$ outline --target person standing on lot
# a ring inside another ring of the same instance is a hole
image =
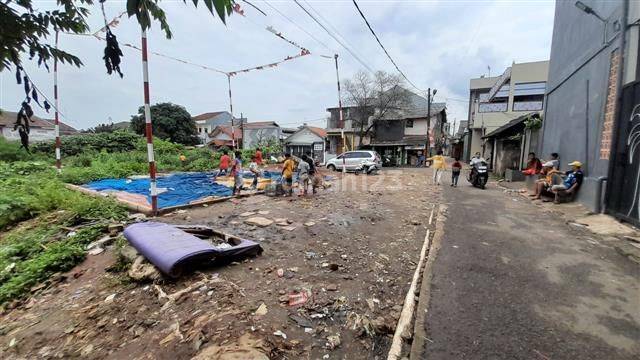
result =
[[[436,155],[429,158],[426,160],[432,161],[433,167],[432,165],[433,171],[433,183],[439,185],[440,185],[441,179],[442,174],[446,168],[446,163],[443,155],[443,151],[439,150]]]
[[[312,156],[311,152],[306,152],[306,160],[309,165],[310,169],[309,170],[309,182],[311,183],[313,195],[317,192],[317,188],[320,186],[321,180],[321,176],[319,173],[314,160]]]
[[[185,155],[184,154],[180,154],[179,158],[181,165],[182,168],[184,168],[186,163],[186,159],[187,160]]]
[[[233,195],[239,195],[243,185],[243,179],[242,162],[241,158],[242,154],[241,151],[235,151],[235,157],[232,168],[231,173],[234,179],[234,186]]]
[[[309,183],[309,179],[310,175],[309,173],[310,169],[309,160],[306,155],[302,155],[301,160],[298,164],[297,170],[298,172],[299,192],[299,196],[303,196],[307,194],[307,190]]]
[[[249,170],[253,176],[253,180],[252,184],[251,189],[254,190],[257,188],[258,180],[259,175],[260,177],[260,172],[257,161],[257,157],[255,155],[249,165]]]
[[[455,160],[451,167],[452,171],[452,179],[451,186],[453,187],[457,187],[459,177],[461,172],[462,166],[462,165],[459,160],[460,160],[459,157],[455,157]]]
[[[227,175],[228,170],[230,163],[230,158],[228,155],[226,150],[223,150],[222,155],[220,158],[219,169],[219,175]]]
[[[293,173],[295,165],[290,153],[285,153],[285,160],[283,165],[282,174],[284,190],[288,196],[292,196],[293,177]]]
[[[263,162],[263,157],[262,152],[260,148],[257,148],[255,153],[254,158],[255,161],[258,166],[261,166]]]

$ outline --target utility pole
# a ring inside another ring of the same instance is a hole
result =
[[[231,124],[232,142],[232,146],[235,151],[236,148],[235,132],[234,121],[233,110],[232,99],[231,84],[231,80],[230,82],[231,76],[227,75],[228,79],[228,83],[229,101],[230,110],[231,118]]]
[[[432,89],[428,88],[427,97],[427,132],[425,148],[425,157],[429,157],[430,155],[430,142],[431,120],[430,112],[431,106],[431,90]]]
[[[337,85],[338,93],[339,115],[339,126],[341,129],[341,135],[343,147],[343,153],[346,149],[346,142],[344,134],[344,124],[343,111],[341,97],[341,92],[339,76],[338,61],[338,54],[334,55],[336,71]],[[346,174],[346,163],[345,156],[343,156],[342,161],[342,172]]]

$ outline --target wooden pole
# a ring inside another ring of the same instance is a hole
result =
[[[231,80],[230,82],[231,76],[227,74],[228,80],[228,87],[229,99],[229,103],[231,118],[231,124],[232,142],[232,146],[235,150],[236,146],[235,133],[234,119],[233,110],[232,97],[231,84]]]
[[[416,292],[417,286],[421,271],[424,267],[424,263],[427,251],[430,246],[430,230],[427,231],[420,256],[418,264],[415,270],[413,278],[409,289],[406,295],[404,303],[388,355],[387,360],[398,360],[402,351],[403,339],[407,339],[411,337],[410,328],[414,313]]]
[[[149,79],[148,74],[148,63],[147,40],[146,30],[143,29],[141,35],[142,58],[143,72],[144,107],[145,121],[145,130],[147,141],[147,149],[149,166],[150,182],[150,190],[152,210],[153,216],[158,214],[156,174],[156,166],[154,156],[152,124],[150,109]]]
[[[338,60],[338,54],[334,54],[336,72],[337,84],[338,93],[339,115],[339,125],[341,129],[341,135],[343,146],[343,152],[347,151],[346,150],[346,141],[344,133],[344,124],[343,111],[341,97],[341,89],[339,77]],[[346,174],[346,163],[345,156],[343,156],[342,161],[342,172]]]

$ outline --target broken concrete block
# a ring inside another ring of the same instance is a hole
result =
[[[247,224],[261,227],[265,227],[270,225],[273,224],[273,220],[258,216],[254,216],[249,218],[243,221]]]

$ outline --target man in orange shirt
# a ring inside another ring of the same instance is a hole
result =
[[[262,152],[260,148],[257,148],[255,154],[255,161],[258,166],[261,166],[263,161],[262,154]]]
[[[224,150],[222,155],[220,159],[219,170],[219,176],[226,175],[229,167],[230,162],[230,158],[227,154],[227,150]]]

